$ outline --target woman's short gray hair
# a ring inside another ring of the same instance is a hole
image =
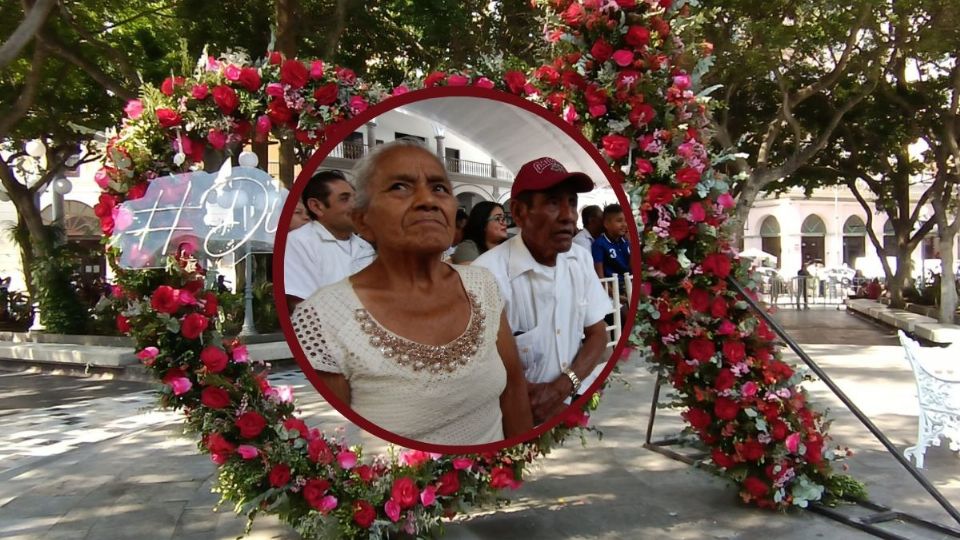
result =
[[[385,153],[397,148],[417,148],[434,157],[440,165],[442,169],[447,170],[443,163],[421,140],[410,137],[406,137],[376,146],[359,160],[351,170],[353,177],[353,184],[356,191],[356,199],[355,208],[365,210],[368,206],[370,201],[369,184],[375,173],[379,159]]]

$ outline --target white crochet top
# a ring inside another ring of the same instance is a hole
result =
[[[464,287],[471,299],[471,320],[463,335],[444,347],[432,347],[407,340],[385,329],[367,314],[347,279],[320,289],[297,307],[292,316],[293,327],[307,359],[316,370],[343,374],[349,383],[352,409],[369,421],[393,433],[421,442],[448,445],[468,445],[488,443],[504,439],[499,398],[506,385],[506,372],[496,346],[497,335],[503,303],[497,283],[490,272],[480,267],[451,265],[459,274]],[[432,358],[434,363],[422,361],[426,357]]]

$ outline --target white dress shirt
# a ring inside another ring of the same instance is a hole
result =
[[[592,250],[592,245],[595,239],[586,228],[582,229],[574,236],[573,241],[574,243],[583,247],[589,252]]]
[[[558,254],[555,267],[544,266],[535,260],[522,240],[522,235],[517,235],[481,255],[472,265],[488,268],[494,275],[504,297],[507,318],[516,340],[526,379],[534,383],[550,382],[558,378],[564,370],[570,367],[581,345],[585,328],[599,322],[613,309],[610,297],[605,292],[594,269],[591,253],[574,244],[569,252]],[[602,370],[602,361],[593,372],[583,380],[582,391],[586,390]]]
[[[304,299],[308,298],[319,288],[339,281],[360,271],[373,261],[375,253],[371,245],[354,233],[348,240],[338,240],[321,224],[315,221],[309,223],[289,233],[286,243],[284,261],[284,284],[285,294]]]

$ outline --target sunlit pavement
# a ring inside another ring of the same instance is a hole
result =
[[[151,397],[141,386],[91,382],[87,391],[46,375],[0,375],[0,388],[7,396],[18,391],[23,399],[0,403],[0,456],[0,534],[0,538],[45,539],[175,538],[180,539],[234,538],[243,532],[245,519],[234,516],[229,505],[213,512],[218,497],[210,492],[215,466],[196,450],[196,440],[181,436],[176,414],[141,410]],[[739,505],[734,488],[708,473],[642,448],[654,379],[643,367],[629,361],[622,367],[625,384],[614,382],[593,422],[604,432],[602,440],[589,436],[586,447],[573,439],[534,466],[525,485],[513,495],[513,503],[497,512],[483,511],[460,517],[446,527],[448,538],[788,538],[869,538],[867,534],[807,512],[771,513]],[[798,311],[784,306],[775,316],[901,450],[915,440],[917,408],[912,374],[891,332],[830,306]],[[950,519],[821,383],[807,387],[816,403],[830,409],[834,442],[854,449],[849,471],[868,484],[872,500],[946,523]],[[293,384],[304,414],[329,431],[339,431],[351,442],[362,442],[369,451],[383,451],[383,444],[350,425],[327,406],[296,371],[276,374],[274,384]],[[955,504],[960,504],[960,472],[956,456],[944,446],[927,450],[925,473]],[[273,518],[259,518],[250,538],[296,538],[295,534]],[[676,413],[666,409],[658,414],[655,438],[673,435],[682,426]],[[24,434],[47,443],[24,444]],[[900,533],[910,537],[928,538],[914,531]],[[56,399],[43,396],[56,391]]]

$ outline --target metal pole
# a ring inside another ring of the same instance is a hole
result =
[[[249,241],[246,245],[246,256],[244,262],[244,274],[245,278],[244,297],[244,322],[240,334],[243,335],[254,335],[258,333],[255,327],[254,319],[253,296],[253,256]]]
[[[883,433],[833,381],[822,368],[813,361],[774,319],[768,315],[732,276],[727,281],[747,302],[753,309],[829,388],[841,401],[881,443],[894,457],[944,509],[955,520],[960,524],[960,512],[915,468],[911,462],[900,453],[896,447]]]

